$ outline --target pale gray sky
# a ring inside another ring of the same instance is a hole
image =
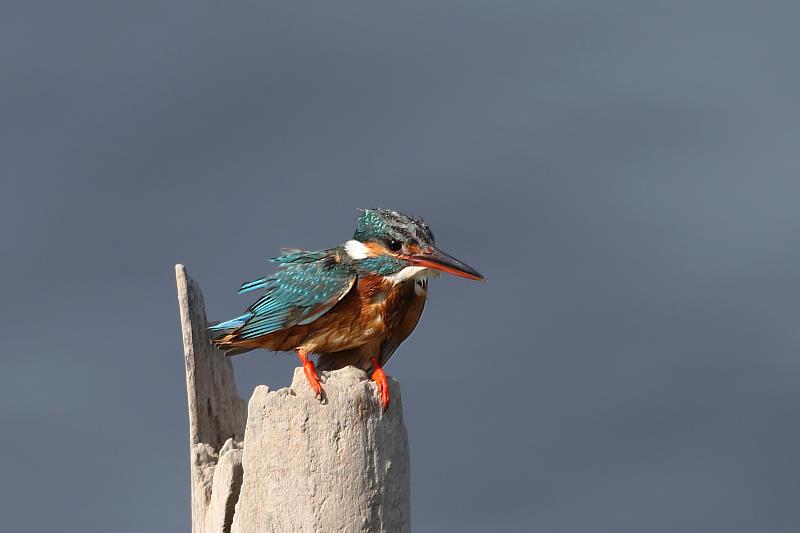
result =
[[[399,350],[386,370],[401,381],[412,449],[413,523],[416,532],[798,532],[800,345],[799,175],[800,10],[794,2],[592,2],[586,1],[226,3],[206,2],[9,1],[0,18],[0,252],[0,327],[4,355],[0,360],[0,452],[5,459],[0,485],[2,528],[9,531],[132,532],[189,530],[187,424],[173,264],[183,262],[205,290],[210,319],[231,318],[251,302],[236,287],[271,268],[265,261],[284,246],[320,249],[349,239],[359,207],[386,206],[425,217],[442,247],[487,275],[487,284],[443,277],[431,286],[431,301],[415,334]],[[235,360],[240,393],[247,397],[255,384],[288,385],[295,357],[262,352]]]

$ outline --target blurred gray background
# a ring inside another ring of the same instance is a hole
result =
[[[318,249],[350,238],[359,207],[389,207],[425,217],[442,247],[488,275],[485,285],[448,277],[435,281],[422,323],[386,369],[401,381],[413,459],[413,525],[417,532],[795,532],[800,530],[800,358],[799,158],[800,120],[799,10],[797,2],[597,2],[593,1],[393,2],[130,2],[5,0],[0,18],[0,251],[0,331],[3,355],[0,359],[0,513],[3,531],[138,532],[189,530],[187,432],[184,380],[173,265],[182,261],[204,289],[210,319],[230,319],[253,299],[235,294],[240,282],[263,275],[281,246]],[[240,393],[247,398],[255,385],[286,386],[297,363],[295,356],[256,351],[234,361]]]

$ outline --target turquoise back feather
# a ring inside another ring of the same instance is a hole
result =
[[[319,252],[296,252],[273,259],[283,267],[271,276],[246,283],[240,288],[240,293],[263,288],[267,292],[249,308],[247,314],[214,327],[216,331],[234,330],[240,339],[251,339],[266,335],[295,325],[311,323],[332,308],[352,287],[357,277],[357,272],[353,265],[343,261],[337,261],[333,249]]]

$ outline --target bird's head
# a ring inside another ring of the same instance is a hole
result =
[[[345,250],[350,257],[367,265],[369,269],[384,275],[394,275],[404,279],[431,270],[439,271],[474,280],[485,280],[481,274],[466,264],[438,249],[435,245],[433,234],[424,220],[390,210],[378,208],[363,210],[358,220],[353,239],[345,243]]]

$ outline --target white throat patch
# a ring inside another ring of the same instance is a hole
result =
[[[428,270],[426,267],[418,266],[408,266],[396,273],[385,277],[385,279],[395,285],[412,278],[427,278],[428,274]]]
[[[359,241],[355,240],[348,240],[345,244],[345,250],[349,257],[356,260],[364,259],[368,257],[368,250],[366,246]]]

